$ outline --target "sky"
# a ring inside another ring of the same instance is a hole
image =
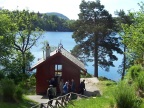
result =
[[[57,12],[63,14],[69,18],[70,19],[78,19],[78,14],[80,13],[79,6],[82,0],[0,0],[0,7],[6,9],[13,10],[20,9],[18,10],[27,9],[31,11],[43,13],[50,12]],[[126,12],[129,10],[135,11],[139,10],[139,7],[137,3],[140,3],[142,1],[144,2],[144,0],[104,0],[100,0],[102,5],[104,5],[106,10],[108,10],[114,17],[114,11],[122,9]],[[97,1],[95,0],[84,0],[87,1]]]

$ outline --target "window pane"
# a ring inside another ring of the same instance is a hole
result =
[[[55,76],[62,76],[62,72],[55,72]]]
[[[58,69],[56,70],[61,71],[62,69],[62,65],[58,65]]]
[[[55,71],[57,71],[57,65],[55,65]]]

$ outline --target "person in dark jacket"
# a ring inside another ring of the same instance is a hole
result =
[[[51,99],[55,98],[54,97],[53,86],[54,85],[49,85],[49,88],[47,90],[47,95],[49,99],[50,100],[51,100],[50,103],[52,104],[53,101]]]
[[[75,84],[74,79],[72,79],[71,88],[71,92],[75,92]]]
[[[80,94],[84,95],[84,91],[86,91],[85,86],[85,80],[83,80],[80,84]]]
[[[56,78],[53,78],[51,79],[49,84],[53,86],[53,89],[54,95],[55,97],[57,93],[56,92],[57,83]]]

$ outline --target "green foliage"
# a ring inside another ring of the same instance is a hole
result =
[[[45,31],[72,31],[69,25],[72,21],[73,23],[73,20],[70,20],[62,18],[56,15],[50,14],[49,16],[47,13],[43,14],[38,12],[38,13],[31,12],[29,13],[33,16],[39,16],[34,18],[37,18],[30,21],[32,21],[33,22],[33,26],[31,26],[33,30],[38,27],[39,28],[44,30]],[[29,20],[27,19],[20,19],[22,18],[17,15],[17,9],[16,11],[0,10],[0,11],[4,11],[4,12],[9,14],[9,15],[11,14],[13,16],[13,20],[15,20],[14,18],[17,18],[15,19],[19,18],[19,21],[18,22],[20,27],[19,30],[21,30],[25,28],[26,28],[26,26],[22,24],[21,25],[22,20],[25,20],[25,23],[29,23]],[[23,12],[25,11],[25,14],[22,16],[26,16],[28,15],[27,11],[28,12],[27,10],[22,10],[24,11],[20,11]],[[4,22],[8,24],[0,27],[4,27],[12,23],[11,21],[11,23],[7,22]],[[3,20],[5,20],[4,18]],[[1,34],[0,36],[1,38]]]
[[[115,13],[118,17],[115,18],[117,22],[116,25],[117,25],[116,29],[117,29],[120,36],[124,34],[124,32],[121,25],[124,24],[131,25],[133,22],[131,17],[124,12],[124,10],[119,10],[121,11],[116,11]],[[131,60],[129,60],[126,54],[127,50],[127,48],[121,41],[121,48],[123,48],[123,59],[121,65],[119,65],[118,73],[120,73],[122,77],[120,78],[123,79],[125,75],[126,69],[128,69],[131,64]],[[120,39],[122,40],[121,36]]]
[[[0,59],[0,63],[11,54],[12,40],[13,39],[11,29],[12,31],[15,27],[14,22],[13,24],[10,18],[6,12],[2,10],[0,10],[0,52],[1,50]]]
[[[42,24],[41,25],[37,25],[44,30],[49,31],[72,31],[69,26],[69,22],[73,22],[71,20],[67,20],[59,17],[55,15],[51,15],[43,14],[41,18],[40,17],[40,22],[38,22]]]
[[[14,79],[15,82],[18,82],[25,79],[27,77],[25,77],[29,69],[30,65],[30,63],[34,58],[30,51],[31,47],[34,45],[35,45],[37,39],[38,39],[42,32],[41,31],[37,32],[39,29],[36,27],[34,27],[34,22],[37,21],[37,17],[36,14],[30,12],[25,10],[21,11],[13,11],[11,12],[7,10],[1,10],[0,13],[0,26],[1,24],[0,31],[0,36],[4,36],[3,37],[0,41],[0,49],[2,53],[1,52],[0,59],[0,63],[2,67],[1,70],[1,72],[5,74],[2,75],[7,75],[8,78],[10,78]]]
[[[33,74],[29,79],[30,84],[31,86],[35,86],[36,85],[36,81],[35,74]]]
[[[24,93],[27,94],[35,94],[35,89],[36,83],[35,74],[34,74],[27,79],[20,82],[18,83],[20,84],[18,84],[20,88],[22,88]]]
[[[15,94],[14,95],[16,99],[21,100],[22,100],[23,93],[23,89],[19,86],[17,86],[15,90]]]
[[[0,82],[2,78],[3,79],[5,76],[3,72],[1,70],[0,73]]]
[[[19,84],[20,87],[26,90],[30,89],[30,84],[26,79],[25,81],[21,81]]]
[[[122,24],[121,26],[122,28],[124,33],[122,34],[123,42],[124,43],[128,50],[127,52],[130,58],[135,60],[135,62],[139,64],[143,64],[143,58],[144,60],[143,56],[144,46],[143,48],[144,44],[144,29],[143,31],[144,25],[144,4],[142,1],[140,4],[139,2],[140,10],[136,12],[129,12],[129,17],[133,18],[132,19],[133,23],[129,25],[127,24]]]
[[[12,47],[11,45],[10,52],[11,56],[8,57],[3,60],[1,64],[3,67],[2,69],[4,73],[6,73],[9,77],[14,79],[17,78],[16,80],[18,79],[23,80],[23,78],[16,76],[21,76],[23,72],[23,76],[25,73],[26,75],[29,69],[30,65],[30,63],[34,58],[30,51],[31,48],[36,44],[37,40],[41,37],[42,33],[42,30],[41,30],[37,27],[34,26],[35,22],[36,22],[38,17],[36,13],[30,12],[27,10],[20,11],[16,10],[16,11],[9,12],[11,11],[7,11],[4,13],[10,16],[8,16],[12,24],[15,25],[15,29],[9,29],[11,33],[11,35],[8,35],[8,39],[10,39],[11,39]],[[4,37],[4,39],[7,39],[7,38]],[[6,51],[4,46],[3,50],[4,49]],[[11,36],[12,38],[9,37]],[[10,43],[9,40],[8,42]]]
[[[25,75],[27,67],[27,66],[34,58],[31,54],[30,49],[35,45],[37,41],[42,35],[42,29],[41,31],[38,27],[34,27],[34,23],[36,22],[38,17],[37,14],[32,13],[27,10],[19,11],[17,10],[12,12],[10,18],[11,16],[12,21],[16,24],[17,28],[16,34],[14,34],[15,39],[13,41],[14,47],[14,51],[15,49],[17,53],[19,58],[20,58],[21,62],[19,60],[20,64],[21,69],[22,67],[22,71]]]
[[[138,97],[137,99],[135,88],[131,85],[130,85],[126,82],[122,81],[124,82],[120,82],[117,87],[114,93],[114,97],[117,105],[117,108],[139,108],[141,103],[141,101]]]
[[[3,100],[6,101],[10,102],[14,101],[15,85],[14,82],[12,79],[2,79],[0,84],[1,84],[2,93],[3,97]]]
[[[89,73],[86,73],[86,78],[90,78],[94,76]]]
[[[143,92],[144,90],[144,71],[141,71],[139,74],[138,78],[137,79],[138,88],[140,88]]]
[[[86,75],[81,74],[81,76],[79,77],[84,78],[92,78],[94,76],[90,75],[92,74],[86,73]]]
[[[125,24],[130,25],[133,23],[133,19],[132,16],[127,15],[124,10],[119,10],[121,11],[115,11],[115,14],[119,17],[116,17],[117,25],[117,27],[116,30],[117,28],[120,34],[123,33],[121,24]]]
[[[140,72],[142,71],[142,67],[139,65],[133,65],[135,66],[131,66],[128,70],[128,71],[130,74],[132,79],[134,80],[138,77]]]
[[[108,71],[110,66],[114,66],[113,61],[117,60],[118,58],[112,53],[115,51],[119,53],[122,53],[122,51],[119,47],[119,41],[118,37],[115,36],[114,30],[115,26],[115,22],[111,15],[104,7],[100,2],[99,0],[95,1],[90,1],[86,2],[85,0],[82,0],[82,4],[81,2],[80,7],[79,19],[75,22],[73,23],[72,27],[74,31],[73,36],[72,36],[75,40],[77,44],[74,48],[73,51],[71,51],[74,56],[78,57],[84,61],[94,61],[94,63],[95,71],[94,76],[98,77],[98,65]],[[94,60],[93,58],[94,56]]]
[[[109,80],[108,79],[108,78],[100,76],[98,79],[101,81]]]
[[[53,15],[57,16],[57,17],[62,19],[69,20],[69,18],[64,15],[60,13],[54,12],[49,12],[45,14],[49,15],[47,16],[52,16]]]

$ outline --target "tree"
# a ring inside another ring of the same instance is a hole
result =
[[[6,13],[7,10],[0,10],[0,52],[1,50],[0,57],[0,62],[5,58],[9,56],[7,55],[9,55],[11,51],[12,41],[11,41],[13,37],[12,38],[11,29],[12,31],[15,27],[13,23],[11,22],[10,18]]]
[[[26,68],[25,69],[26,73],[23,73],[22,67],[23,65],[22,56],[21,52],[14,50],[12,50],[11,53],[12,53],[11,56],[3,61],[2,62],[3,69],[2,67],[1,72],[3,72],[5,76],[7,76],[9,78],[14,80],[16,84],[22,81],[23,80],[28,78],[29,74],[28,71],[29,73],[29,67],[30,69],[29,65],[30,67],[30,62],[34,60],[34,56],[30,53],[32,52],[26,52],[25,55],[26,56],[25,63]]]
[[[118,37],[116,37],[114,32],[113,31],[113,30],[115,26],[115,22],[111,15],[111,13],[110,15],[106,9],[105,11],[103,4],[102,6],[99,0],[95,1],[97,2],[91,1],[85,2],[87,1],[83,0],[81,4],[80,5],[80,10],[79,19],[74,23],[72,27],[74,30],[73,36],[72,36],[75,40],[77,44],[76,49],[79,49],[81,52],[79,56],[80,57],[84,56],[87,62],[93,60],[90,58],[94,57],[94,68],[95,66],[94,72],[94,76],[97,77],[98,77],[98,66],[102,67],[103,68],[108,71],[109,70],[109,66],[114,66],[113,61],[118,60],[118,58],[112,53],[115,51],[119,52],[117,53],[122,53],[122,51],[119,47],[119,44]]]
[[[132,17],[131,17],[124,12],[124,10],[119,10],[121,11],[116,11],[115,14],[119,17],[116,17],[117,24],[117,28],[120,36],[124,34],[124,32],[121,26],[123,24],[131,25],[133,21],[132,22]],[[122,43],[121,47],[123,48],[123,58],[121,66],[120,64],[119,67],[118,71],[121,75],[122,76],[121,79],[123,79],[125,74],[126,69],[129,67],[130,63],[129,61],[128,63],[128,57],[127,59],[126,52],[127,51],[126,44],[125,46],[122,42],[121,45]],[[122,38],[121,39],[122,41]]]
[[[122,28],[124,32],[123,36],[122,34],[123,42],[127,47],[128,49],[128,53],[129,57],[135,61],[135,63],[144,65],[144,52],[143,54],[144,48],[144,34],[143,36],[144,32],[144,19],[143,21],[144,17],[144,4],[142,1],[140,4],[139,2],[140,10],[137,12],[131,12],[130,11],[129,16],[133,18],[132,21],[133,19],[133,23],[130,25],[126,24],[122,24]]]
[[[36,22],[38,18],[38,15],[33,12],[29,12],[28,10],[19,11],[18,10],[11,12],[10,15],[12,22],[15,23],[16,27],[17,27],[15,31],[13,31],[13,37],[14,35],[13,44],[13,49],[15,49],[16,50],[18,54],[22,54],[19,56],[22,62],[21,62],[22,64],[20,65],[23,73],[24,75],[26,72],[26,66],[28,58],[27,55],[28,54],[30,53],[30,49],[35,45],[38,39],[39,39],[42,34],[42,32],[39,28],[34,26],[34,25]]]

